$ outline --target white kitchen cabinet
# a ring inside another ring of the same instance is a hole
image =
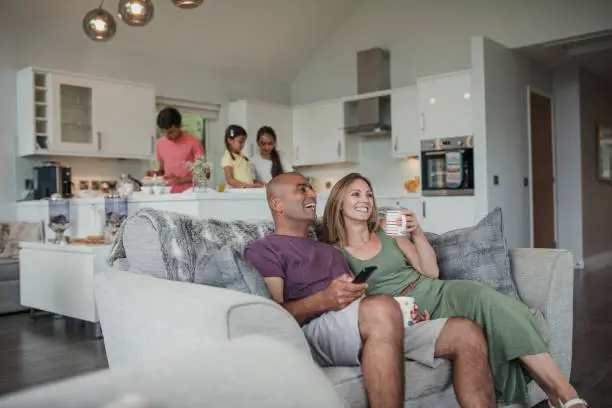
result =
[[[473,226],[475,223],[475,200],[474,196],[447,196],[443,197],[422,197],[420,222],[424,231],[440,234],[453,230]]]
[[[464,136],[472,134],[471,74],[468,70],[430,77],[419,78],[417,82],[420,134],[421,139],[431,139]]]
[[[383,197],[377,198],[377,207],[386,207],[406,209],[410,210],[416,215],[418,220],[420,221],[422,217],[422,202],[419,196],[413,197]]]
[[[290,163],[292,162],[292,149],[293,117],[291,108],[287,106],[276,105],[253,101],[241,100],[230,103],[228,107],[228,123],[239,125],[245,128],[248,135],[245,147],[242,154],[249,158],[253,158],[259,151],[256,141],[257,132],[261,126],[269,126],[273,128],[277,136],[277,149],[285,154]]]
[[[396,89],[391,95],[392,144],[392,156],[397,157],[402,157],[420,155],[420,141],[419,118],[418,98],[416,86]]]
[[[120,83],[99,81],[94,86],[94,121],[98,138],[98,150],[103,156],[140,159],[147,160],[154,157],[155,149],[156,122],[155,117],[155,89],[151,86],[135,85]]]
[[[336,163],[357,162],[359,150],[358,139],[355,135],[347,135],[344,129],[344,102],[330,102],[321,104],[296,107],[293,111],[293,143],[294,163],[298,166],[329,164]]]
[[[148,159],[152,157],[155,132],[155,92],[153,86],[123,82],[71,73],[37,69],[29,67],[18,72],[18,120],[19,156],[42,155],[59,155],[138,159]]]

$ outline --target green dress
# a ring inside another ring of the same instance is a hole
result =
[[[363,261],[342,250],[353,272],[357,273],[367,266],[374,266],[378,268],[367,281],[368,285],[367,294],[385,294],[398,297],[419,275],[420,279],[406,295],[414,298],[421,312],[428,311],[432,319],[461,316],[476,322],[482,329],[488,341],[488,357],[493,376],[498,401],[504,403],[519,403],[526,402],[527,394],[527,384],[530,380],[517,357],[542,353],[549,351],[539,332],[537,323],[530,311],[524,304],[489,287],[477,282],[464,280],[452,280],[447,281],[425,277],[408,264],[404,255],[393,238],[380,231],[378,235],[383,243],[379,253],[371,259]]]

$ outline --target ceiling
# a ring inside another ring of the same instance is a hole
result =
[[[27,24],[27,30],[18,29],[17,34],[27,41],[36,36],[55,37],[58,44],[75,44],[75,37],[79,41],[78,46],[95,47],[157,56],[161,64],[171,64],[173,60],[189,61],[207,68],[220,70],[287,83],[291,82],[320,46],[345,19],[359,0],[206,0],[202,6],[192,10],[182,10],[175,7],[170,0],[154,0],[155,16],[148,26],[140,28],[129,27],[117,19],[117,34],[110,42],[101,44],[87,40],[81,29],[81,21],[85,13],[99,5],[100,0],[12,0],[3,4],[3,16]],[[105,0],[104,8],[116,15],[118,0]]]
[[[556,67],[568,64],[578,65],[598,74],[612,82],[612,32],[603,32],[566,40],[559,42],[526,47],[521,49],[533,58],[538,61],[552,67]]]

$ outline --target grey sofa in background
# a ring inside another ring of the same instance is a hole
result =
[[[18,244],[21,241],[39,241],[41,237],[41,227],[39,223],[17,222],[0,222],[0,314],[12,313],[26,310],[20,302],[19,266],[18,253],[19,249]]]
[[[333,408],[342,407],[343,403],[318,367],[304,355],[297,352],[289,346],[261,336],[251,336],[231,341],[216,342],[204,337],[194,340],[189,348],[183,348],[181,344],[166,349],[156,358],[144,361],[137,365],[113,368],[20,392],[0,398],[0,408],[191,408],[214,407],[248,408],[255,407],[278,408]]]
[[[282,307],[265,298],[228,290],[187,283],[167,281],[154,277],[165,276],[159,233],[145,218],[134,216],[127,221],[123,238],[126,256],[121,265],[135,273],[119,271],[96,276],[96,297],[110,368],[143,363],[175,349],[189,347],[203,339],[233,339],[252,334],[263,335],[291,345],[303,354],[310,355],[310,351],[300,328],[295,321]],[[573,283],[573,262],[571,253],[563,250],[529,249],[511,249],[509,253],[513,276],[521,299],[531,308],[540,312],[543,317],[543,330],[548,333],[549,346],[552,356],[569,379],[572,349]],[[434,370],[412,361],[406,361],[406,407],[458,407],[452,387],[451,364],[446,361]],[[359,408],[367,406],[360,369],[356,367],[330,367],[322,369],[338,393],[350,407]],[[530,407],[546,399],[543,393],[532,381],[530,385]]]

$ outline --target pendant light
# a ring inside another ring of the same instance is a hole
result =
[[[102,8],[104,0],[102,1],[99,7],[88,12],[84,17],[82,23],[83,29],[88,38],[98,42],[102,42],[107,41],[115,35],[116,31],[116,22],[112,15],[107,11]]]
[[[178,7],[182,9],[191,9],[195,8],[199,6],[203,3],[204,0],[172,0],[173,4]]]
[[[131,26],[141,27],[147,25],[152,19],[154,15],[154,5],[152,0],[120,0],[118,6],[118,13],[120,18],[127,24]]]

